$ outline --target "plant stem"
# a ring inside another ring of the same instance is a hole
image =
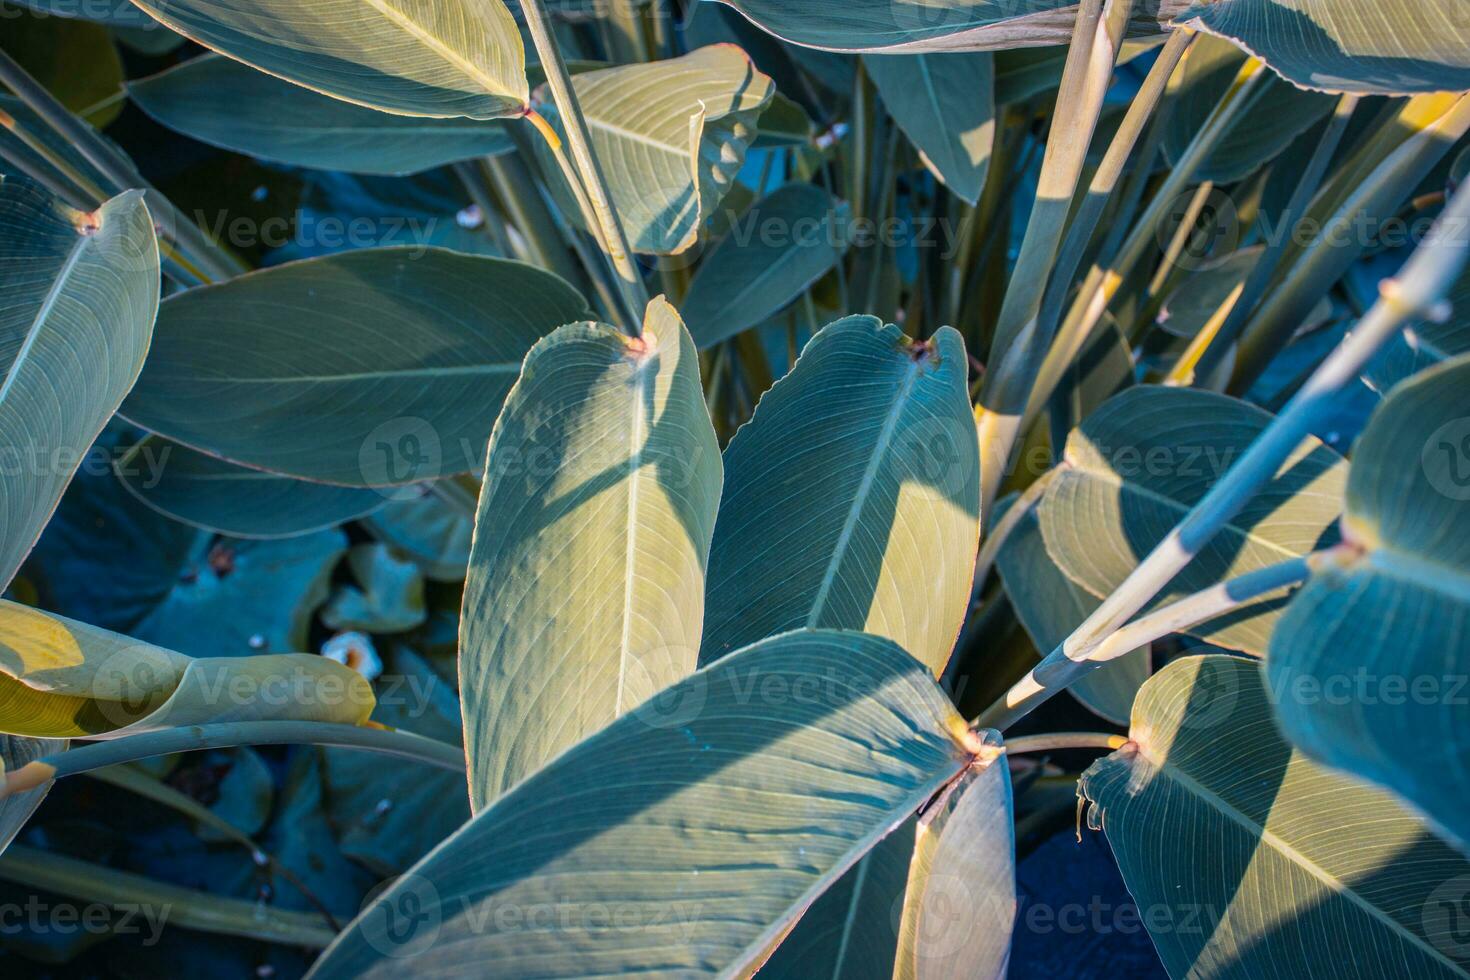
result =
[[[1339,393],[1356,379],[1370,359],[1408,321],[1444,316],[1443,299],[1466,265],[1470,246],[1470,186],[1459,190],[1429,236],[1408,261],[1399,278],[1380,284],[1381,298],[1240,459],[1131,574],[1030,676],[981,716],[980,724],[997,729],[1013,723],[1052,693],[1068,686],[1093,666],[1089,661],[1106,640],[1158,594],[1268,482],[1332,407]],[[1235,582],[1234,590],[1238,595],[1245,583]]]
[[[1123,747],[1129,740],[1124,736],[1106,733],[1084,732],[1068,732],[1025,736],[1005,741],[1006,752],[1011,755],[1033,752],[1046,752],[1073,749],[1095,749],[1114,751]]]
[[[631,336],[639,336],[643,314],[649,299],[643,280],[631,257],[631,250],[625,231],[613,205],[604,174],[591,146],[586,121],[572,84],[571,78],[552,31],[544,0],[522,0],[521,6],[563,124],[576,173],[568,175],[575,185],[578,174],[589,201],[595,229],[616,274],[624,298],[630,309],[624,327]]]
[[[406,732],[374,727],[299,721],[253,721],[177,728],[87,744],[31,762],[6,775],[0,798],[36,788],[52,780],[113,765],[181,752],[249,745],[284,744],[313,744],[352,748],[409,759],[463,774],[466,763],[461,748]]]

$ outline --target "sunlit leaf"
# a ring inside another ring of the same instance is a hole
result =
[[[418,976],[587,976],[658,972],[681,976],[748,975],[815,898],[936,792],[970,765],[981,745],[922,666],[885,639],[815,630],[769,639],[696,673],[577,745],[507,793],[370,904],[315,965],[315,978],[399,976],[407,966]],[[411,909],[422,916],[406,929],[402,914]],[[523,916],[544,908],[534,929]],[[617,928],[602,914],[618,910]]]
[[[309,5],[291,0],[252,0],[247,4],[228,4],[207,0],[135,0],[137,6],[173,30],[214,50],[279,77],[342,100],[387,111],[420,116],[490,118],[521,114],[529,101],[523,44],[513,16],[502,0],[314,0]]]
[[[52,514],[83,457],[136,380],[147,354],[159,298],[159,255],[151,219],[139,192],[124,193],[89,215],[72,210],[24,178],[0,177],[0,358],[4,379],[0,387],[0,443],[10,461],[0,478],[0,583],[9,584]]]
[[[1470,380],[1470,359],[1461,356],[1400,385],[1375,414],[1355,450],[1346,493],[1345,539],[1363,550],[1362,555],[1321,569],[1292,603],[1272,642],[1267,669],[1281,724],[1289,737],[1312,757],[1383,784],[1415,804],[1466,847],[1470,847],[1470,823],[1463,803],[1470,792],[1470,710],[1464,688],[1470,664],[1470,505],[1470,425],[1464,397]]]
[[[161,307],[151,356],[122,413],[137,424],[195,449],[255,468],[322,482],[361,486],[397,485],[466,472],[478,467],[497,410],[532,344],[558,326],[588,317],[583,299],[557,276],[522,263],[431,249],[397,247],[356,251],[274,267],[170,297]]]
[[[1327,976],[1345,971],[1354,976],[1464,977],[1470,962],[1458,915],[1470,883],[1470,864],[1389,795],[1317,765],[1287,745],[1272,721],[1272,699],[1257,663],[1222,655],[1176,660],[1145,685],[1133,710],[1130,745],[1097,763],[1082,776],[1081,792],[1092,804],[1088,824],[1104,831],[1170,976],[1288,977]]]
[[[922,154],[925,164],[958,196],[974,206],[984,188],[995,130],[993,55],[980,53],[868,56],[863,61],[888,111]]]
[[[680,309],[699,348],[710,347],[775,316],[834,266],[846,251],[850,240],[850,207],[809,182],[784,185],[733,220],[724,240],[703,260]]]
[[[969,601],[979,535],[979,452],[967,388],[968,364],[961,335],[946,327],[922,344],[906,338],[898,328],[861,315],[830,324],[809,343],[793,371],[765,394],[751,422],[742,428],[726,451],[726,481],[710,559],[708,604],[701,660],[704,664],[765,637],[801,628],[857,629],[892,639],[939,674],[947,663]]]
[[[461,631],[460,673],[473,803],[481,809],[566,749],[695,670],[701,630],[706,561],[720,495],[721,459],[700,384],[697,350],[671,305],[658,298],[650,304],[641,337],[633,341],[606,324],[570,324],[534,347],[492,435],[465,595]]]
[[[501,121],[467,119],[435,119],[390,114],[331,98],[220,56],[206,55],[128,85],[129,95],[145,112],[169,128],[205,143],[275,162],[318,169],[389,175],[414,173],[463,159],[510,152],[514,147]]]
[[[1090,416],[1068,439],[1063,466],[1037,510],[1048,554],[1068,577],[1100,599],[1113,591],[1242,455],[1270,422],[1271,415],[1249,404],[1204,390],[1143,386],[1125,391]],[[1165,589],[1155,604],[1176,600],[1237,576],[1324,548],[1335,541],[1347,466],[1337,454],[1309,436],[1277,474]],[[1284,603],[1273,595],[1190,631],[1223,646],[1263,654]]]

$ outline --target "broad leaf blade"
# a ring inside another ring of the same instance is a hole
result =
[[[316,964],[314,977],[423,976],[585,976],[659,972],[681,976],[748,975],[810,904],[846,870],[971,762],[974,738],[923,666],[884,639],[824,630],[773,638],[698,672],[574,747],[485,810],[364,910]],[[545,927],[516,916],[533,908],[546,910]],[[599,911],[623,909],[619,928],[608,928]],[[401,913],[411,908],[428,915],[405,931]]]
[[[255,468],[315,481],[355,486],[399,485],[477,469],[497,411],[531,345],[556,327],[587,318],[585,302],[571,287],[551,273],[518,262],[459,254],[440,249],[387,248],[363,250],[291,263],[176,295],[161,306],[153,351],[123,414],[143,427],[200,451]]]
[[[1255,53],[1285,78],[1300,86],[1326,91],[1392,95],[1470,89],[1470,18],[1466,17],[1462,0],[1232,0],[1214,0],[1178,13],[1178,23],[1222,37]]]
[[[24,178],[0,177],[0,390],[0,443],[18,464],[7,467],[0,483],[0,583],[8,585],[53,513],[78,464],[136,380],[147,355],[159,297],[159,257],[151,219],[139,192],[124,193],[89,215],[73,211]]]
[[[329,528],[369,515],[388,503],[387,496],[372,490],[306,482],[232,464],[159,437],[150,435],[123,454],[114,466],[119,479],[128,492],[150,508],[166,516],[202,529],[235,537],[265,539],[295,536]]]
[[[161,124],[201,142],[273,162],[318,169],[382,175],[411,174],[468,158],[509,152],[514,148],[502,122],[470,119],[439,120],[391,114],[333,99],[218,55],[205,55],[128,85],[129,97]]]
[[[1465,847],[1470,847],[1470,823],[1463,803],[1470,792],[1470,711],[1462,689],[1470,660],[1467,630],[1470,616],[1470,422],[1465,416],[1465,393],[1470,382],[1470,358],[1460,357],[1399,386],[1376,413],[1354,452],[1343,532],[1364,554],[1316,574],[1290,606],[1272,643],[1267,670],[1273,689],[1282,692],[1276,710],[1285,733],[1310,756],[1389,787],[1425,812]]]
[[[779,188],[732,221],[731,228],[719,245],[702,261],[680,309],[699,348],[706,349],[775,316],[829,271],[846,252],[850,236],[850,208],[820,188],[808,183],[792,183]]]
[[[572,80],[588,124],[592,145],[608,181],[610,194],[635,252],[676,255],[695,244],[699,228],[731,186],[756,135],[756,123],[776,92],[770,78],[756,70],[746,53],[730,44],[717,44],[671,60],[580,73]],[[563,211],[578,221],[582,217],[563,180],[557,179],[554,186],[563,200]],[[547,149],[537,144],[547,174],[560,174]],[[544,110],[558,127],[562,124],[549,104]]]
[[[967,388],[968,364],[961,336],[947,327],[923,344],[908,340],[897,327],[861,315],[830,324],[809,343],[793,371],[766,393],[751,422],[740,430],[726,451],[726,484],[710,558],[709,595],[701,662],[706,663],[765,637],[801,628],[856,629],[892,639],[939,674],[947,663],[970,598],[979,533],[979,453]]]
[[[137,6],[173,30],[211,49],[286,80],[342,100],[390,112],[419,116],[491,118],[521,114],[529,101],[523,44],[514,18],[502,0],[316,0],[308,5],[292,0],[252,0],[247,4],[223,4],[206,0],[135,0]]]
[[[574,743],[591,734],[695,670],[702,621],[706,562],[720,495],[722,472],[718,445],[701,390],[697,350],[671,305],[659,298],[651,302],[641,339],[631,340],[609,325],[567,325],[533,348],[492,436],[461,618],[460,674],[474,807],[483,808]]]
[[[1130,745],[1097,763],[1082,776],[1081,793],[1093,804],[1088,823],[1105,831],[1126,881],[1171,976],[1324,976],[1349,966],[1356,976],[1465,977],[1470,953],[1456,931],[1455,904],[1463,900],[1470,863],[1429,832],[1423,821],[1386,794],[1326,769],[1293,752],[1273,723],[1271,698],[1258,663],[1221,655],[1175,661],[1145,685],[1134,708]]]
[[[864,65],[876,85],[886,108],[920,152],[926,165],[959,197],[975,206],[984,187],[995,132],[994,71],[993,56],[987,52],[865,57]]]
[[[1271,421],[1268,412],[1213,392],[1179,388],[1139,387],[1120,394],[1090,416],[1066,443],[1065,466],[1049,488],[1037,511],[1048,554],[1067,576],[1099,598],[1111,593],[1230,468]],[[1347,468],[1341,457],[1310,437],[1283,466],[1278,474],[1161,594],[1156,605],[1182,598],[1230,578],[1318,550],[1334,542]],[[1190,632],[1222,645],[1263,655],[1283,604],[1278,596],[1266,598]]]

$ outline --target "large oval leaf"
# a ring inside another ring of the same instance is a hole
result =
[[[48,783],[33,790],[0,797],[0,853],[3,853],[47,795],[52,784]],[[0,779],[8,771],[16,771],[30,762],[64,750],[68,744],[63,740],[33,739],[0,734]]]
[[[698,346],[703,350],[772,318],[830,270],[847,251],[850,235],[850,208],[820,188],[808,183],[787,184],[758,202],[733,222],[725,238],[701,263],[680,309]]]
[[[1386,794],[1317,765],[1291,749],[1272,722],[1271,699],[1258,664],[1230,656],[1176,660],[1145,685],[1134,708],[1130,744],[1084,773],[1080,792],[1093,803],[1088,823],[1104,830],[1170,976],[1213,977],[1465,977],[1470,960],[1459,916],[1470,882],[1470,862],[1431,834],[1421,820]]]
[[[766,31],[798,45],[836,51],[884,51],[890,53],[914,53],[930,51],[976,51],[1065,44],[1071,41],[1078,3],[1074,0],[937,0],[844,0],[839,6],[825,0],[722,0]],[[1153,36],[1166,28],[1171,16],[1189,6],[1189,0],[1154,0],[1136,5],[1131,30],[1134,35]]]
[[[572,80],[588,125],[592,147],[606,176],[612,200],[635,252],[675,255],[695,244],[699,228],[730,188],[755,137],[757,120],[776,92],[771,79],[757,70],[745,52],[733,45],[717,43],[676,59],[580,73]],[[555,179],[565,213],[579,221],[583,218],[563,180]],[[548,175],[561,173],[545,147],[539,142],[536,147]],[[555,126],[562,126],[553,105],[543,107]]]
[[[289,537],[329,528],[373,513],[389,503],[378,491],[308,482],[239,466],[151,435],[124,452],[114,467],[120,481],[133,496],[158,513],[202,529],[241,538],[270,538]]]
[[[1246,403],[1205,390],[1144,386],[1119,394],[1087,419],[1068,439],[1062,467],[1037,510],[1047,552],[1068,577],[1101,599],[1113,591],[1232,466],[1272,420],[1270,414]],[[1347,470],[1343,459],[1312,437],[1302,444],[1274,478],[1167,587],[1154,604],[1165,604],[1242,574],[1313,552],[1334,542]],[[1224,646],[1263,654],[1284,603],[1274,595],[1189,631]]]
[[[309,5],[292,0],[255,0],[242,4],[219,3],[214,0],[135,0],[137,6],[176,32],[255,68],[342,100],[390,112],[421,116],[491,118],[523,114],[529,100],[523,44],[515,20],[502,0],[314,0]]]
[[[1470,668],[1470,485],[1470,424],[1464,396],[1470,383],[1470,358],[1460,357],[1399,386],[1376,413],[1355,450],[1347,491],[1346,538],[1363,551],[1361,557],[1325,568],[1308,583],[1283,617],[1268,658],[1270,684],[1279,695],[1277,714],[1287,735],[1313,757],[1383,784],[1407,798],[1470,849],[1470,820],[1464,802],[1470,795],[1470,705],[1465,680]]]
[[[8,585],[44,528],[81,461],[138,376],[148,352],[159,299],[159,257],[152,221],[139,192],[127,192],[88,215],[72,210],[24,178],[0,177],[0,430],[0,445],[8,462],[0,477],[0,584]]]
[[[399,247],[356,251],[283,265],[170,297],[161,307],[152,355],[122,413],[139,425],[196,449],[243,465],[311,480],[355,486],[398,485],[477,469],[498,407],[511,387],[530,346],[560,325],[588,318],[584,300],[552,273],[516,261]]]
[[[472,802],[481,809],[564,750],[695,670],[703,615],[705,568],[723,474],[718,445],[702,393],[697,350],[671,305],[658,298],[650,304],[641,338],[633,341],[611,326],[589,323],[566,326],[535,346],[494,430],[479,508],[461,619],[460,669]]]
[[[360,674],[328,658],[303,653],[197,659],[124,636],[0,599],[0,732],[42,738],[112,738],[166,728],[233,721],[294,719],[359,724],[367,720],[374,703],[373,691]]]
[[[961,336],[945,327],[928,342],[916,343],[875,318],[858,316],[830,324],[808,344],[793,371],[766,393],[750,422],[739,431],[726,451],[726,484],[710,558],[709,595],[701,662],[706,663],[767,636],[803,627],[856,629],[891,638],[939,674],[948,661],[970,598],[979,536],[979,453],[967,387],[968,364]]]
[[[922,666],[886,640],[857,634],[805,631],[765,641],[696,673],[566,752],[485,810],[364,910],[315,966],[314,977],[447,976],[582,976],[651,973],[679,976],[748,976],[810,904],[848,868],[972,762],[981,745]],[[404,929],[403,913],[413,909],[416,928]]]
[[[924,162],[952,192],[972,205],[977,203],[985,183],[995,131],[994,70],[993,57],[989,52],[872,56],[863,59],[889,113],[921,152]]]
[[[1470,21],[1460,0],[1213,0],[1179,13],[1178,23],[1222,37],[1250,50],[1287,79],[1300,86],[1327,91],[1395,95],[1423,92],[1460,91],[1470,88]]]
[[[325,96],[222,57],[208,54],[128,85],[129,95],[138,106],[166,127],[205,143],[274,162],[319,169],[383,175],[411,174],[468,158],[509,152],[514,148],[502,122],[467,119],[438,120],[384,113]]]

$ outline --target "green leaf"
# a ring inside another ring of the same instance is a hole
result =
[[[205,55],[128,85],[129,96],[147,113],[168,128],[211,145],[278,163],[317,169],[384,175],[412,174],[463,159],[509,152],[514,148],[502,122],[470,119],[437,120],[385,113],[324,96],[217,55]]]
[[[356,486],[398,485],[477,469],[497,410],[532,344],[556,327],[588,317],[584,300],[559,277],[521,262],[409,247],[360,250],[278,266],[172,296],[161,306],[153,349],[136,389],[121,410],[132,422],[188,446],[246,466],[315,481]]]
[[[266,539],[295,536],[329,528],[373,513],[389,502],[387,496],[372,490],[336,486],[293,479],[239,466],[151,435],[133,446],[117,460],[114,468],[123,486],[146,506],[170,518],[209,531],[241,538]]]
[[[1430,833],[1421,820],[1385,793],[1317,765],[1290,748],[1273,724],[1271,698],[1258,663],[1226,656],[1189,657],[1170,664],[1145,685],[1133,710],[1131,744],[1095,764],[1083,775],[1080,792],[1092,805],[1088,825],[1104,830],[1165,966],[1173,977],[1353,976],[1465,977],[1470,958],[1457,915],[1470,884],[1470,863]]]
[[[72,210],[24,178],[0,177],[0,368],[0,443],[11,462],[0,476],[0,583],[9,584],[50,518],[80,462],[135,381],[147,355],[159,297],[159,256],[151,218],[139,192],[126,192],[89,215]]]
[[[423,624],[427,617],[423,578],[416,564],[405,557],[401,558],[388,547],[378,544],[365,544],[352,547],[348,553],[347,564],[358,584],[340,586],[321,613],[322,622],[331,629],[391,634],[405,632]]]
[[[135,0],[137,6],[173,30],[211,49],[286,80],[348,102],[399,114],[440,117],[463,116],[484,119],[522,114],[530,99],[523,45],[515,20],[502,0],[318,0],[307,6],[294,0],[252,0],[247,4],[223,4],[207,0]]]
[[[708,603],[701,661],[706,664],[762,638],[801,628],[853,629],[889,637],[939,674],[947,663],[969,602],[979,538],[979,452],[967,387],[968,364],[961,336],[944,327],[928,342],[915,342],[875,318],[858,316],[831,323],[808,344],[794,370],[765,394],[752,420],[738,432],[725,453],[726,482],[710,558]]]
[[[1049,558],[1035,513],[1024,516],[1000,549],[996,565],[1018,618],[1038,651],[1049,652],[1059,646],[1102,602],[1071,580]],[[1068,690],[1091,711],[1116,724],[1125,723],[1138,690],[1151,674],[1151,650],[1145,646],[1084,676]]]
[[[730,44],[717,44],[671,60],[580,73],[572,80],[588,125],[592,147],[607,178],[610,194],[635,253],[676,254],[689,249],[697,240],[699,229],[731,186],[756,135],[756,123],[776,92],[770,78],[756,70],[745,52]],[[537,151],[567,214],[579,222],[583,218],[546,147],[538,140]],[[562,125],[551,104],[542,109],[557,128]]]
[[[1211,181],[1222,184],[1240,181],[1285,152],[1297,137],[1310,129],[1333,109],[1336,100],[1319,93],[1305,91],[1274,76],[1263,79],[1250,103],[1201,164],[1195,175],[1197,181]],[[1185,64],[1183,81],[1163,139],[1164,152],[1171,165],[1178,162],[1231,87],[1248,56],[1236,46],[1218,38],[1203,36],[1194,41]]]
[[[1212,0],[1178,13],[1177,23],[1222,37],[1250,50],[1293,84],[1323,91],[1394,95],[1424,92],[1461,91],[1470,88],[1470,19],[1465,18],[1462,0],[1334,0],[1330,4],[1311,0]]]
[[[827,0],[722,0],[767,32],[798,45],[834,51],[881,51],[889,53],[1000,50],[1009,48],[1067,44],[1071,39],[1077,7],[1077,0],[1032,0],[1019,4],[1011,0],[869,0],[846,0],[837,6]],[[1188,0],[1160,0],[1136,5],[1130,32],[1139,36],[1153,36],[1166,29],[1172,15],[1188,6]]]
[[[316,607],[327,599],[333,572],[347,548],[346,534],[336,528],[284,539],[267,541],[220,539],[186,563],[169,592],[130,630],[137,638],[199,656],[237,657],[259,652],[287,652],[308,649],[308,633]]]
[[[978,53],[866,56],[863,61],[888,111],[920,152],[927,167],[955,194],[975,206],[984,187],[995,131],[995,69],[991,53]]]
[[[1002,758],[986,766],[969,770],[948,794],[921,817],[902,912],[894,980],[946,980],[957,977],[1004,979],[1017,909],[1015,877],[1015,836],[1011,781],[1006,761]]]
[[[971,763],[981,746],[924,667],[888,641],[858,634],[813,631],[772,638],[697,672],[574,747],[500,798],[369,905],[315,965],[313,977],[451,976],[468,972],[486,976],[749,975],[822,891]],[[423,913],[407,931],[402,912]]]
[[[1439,321],[1427,320],[1414,322],[1394,336],[1366,370],[1363,380],[1378,393],[1386,395],[1399,383],[1420,372],[1449,359],[1470,353],[1470,273],[1461,277],[1451,289],[1445,300],[1451,315]]]
[[[6,850],[44,799],[53,783],[49,782],[35,789],[0,798],[0,854]],[[34,739],[0,734],[0,779],[8,771],[14,771],[37,759],[65,750],[67,744],[64,740]]]
[[[1343,536],[1363,553],[1320,570],[1294,600],[1273,639],[1267,671],[1283,729],[1309,756],[1387,786],[1424,811],[1464,847],[1470,847],[1470,823],[1463,803],[1470,792],[1470,711],[1464,689],[1470,658],[1465,638],[1470,616],[1470,424],[1464,395],[1470,382],[1470,358],[1461,356],[1400,385],[1374,415],[1356,449],[1347,488]]]
[[[733,221],[727,235],[700,265],[680,309],[700,349],[707,349],[775,316],[830,270],[846,252],[850,241],[850,207],[809,182],[783,185]]]
[[[1269,413],[1233,398],[1193,389],[1146,386],[1126,390],[1090,416],[1068,439],[1063,466],[1037,508],[1047,552],[1065,575],[1100,599],[1112,593],[1240,457],[1271,421]],[[1333,544],[1346,476],[1345,461],[1313,437],[1300,446],[1272,482],[1243,509],[1153,603],[1156,608],[1229,579]],[[1263,654],[1284,605],[1279,597],[1268,597],[1189,631],[1222,646]]]
[[[533,349],[492,435],[461,620],[460,673],[473,804],[480,810],[567,748],[694,671],[697,662],[708,550],[719,500],[722,474],[719,448],[702,393],[697,350],[671,305],[659,298],[650,303],[641,339],[631,340],[610,325],[588,323],[565,326]]]
[[[251,720],[305,720],[361,724],[373,708],[373,691],[359,673],[319,655],[281,654],[197,659],[124,636],[0,599],[0,732],[39,738],[114,737],[181,726]]]
[[[447,482],[455,485],[454,493],[464,495],[467,502],[464,508],[450,503],[443,494],[424,489],[423,495],[391,500],[386,507],[363,519],[364,526],[374,537],[391,545],[411,558],[430,580],[438,582],[461,582],[465,579],[473,535],[473,518],[480,485],[470,477],[459,477]]]

